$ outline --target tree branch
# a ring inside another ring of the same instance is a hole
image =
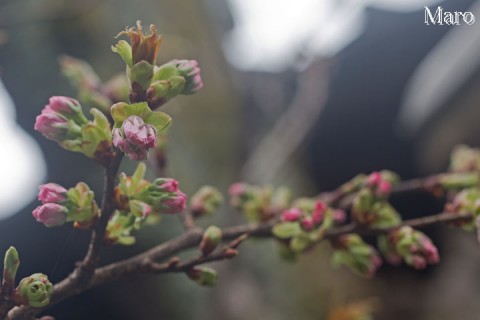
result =
[[[113,281],[130,274],[141,273],[159,273],[182,272],[196,265],[228,258],[224,251],[219,251],[208,256],[196,258],[182,262],[177,258],[166,263],[160,264],[155,261],[164,260],[188,249],[197,248],[202,238],[203,230],[195,226],[187,229],[184,234],[154,247],[133,257],[98,268],[93,273],[89,281],[79,282],[79,268],[66,278],[54,286],[54,290],[50,305],[42,309],[25,306],[12,309],[8,315],[8,320],[29,320],[35,315],[52,306],[72,296],[83,292],[91,288]],[[438,223],[446,223],[472,220],[473,215],[443,212],[438,214],[407,220],[394,228],[369,228],[351,223],[328,230],[322,239],[332,239],[350,233],[356,233],[362,236],[376,235],[386,233],[402,226],[408,226],[419,228]],[[248,224],[224,228],[222,232],[224,241],[234,240],[243,235],[247,235],[251,237],[273,238],[272,229],[276,221],[270,221],[265,223],[255,224]],[[393,194],[415,191],[431,191],[438,186],[440,175],[435,175],[422,179],[417,179],[405,181],[394,187]],[[100,244],[96,245],[97,240],[93,241],[93,236],[90,251],[94,258],[99,251]],[[323,193],[319,197],[332,197],[336,201],[341,200],[342,196],[335,192]],[[103,234],[99,227],[95,230],[97,238]],[[113,185],[114,180],[107,179],[106,187]],[[108,202],[107,206],[101,205],[108,213],[110,209]]]
[[[112,161],[105,169],[105,180],[101,211],[101,216],[92,234],[88,251],[80,266],[80,270],[83,272],[92,273],[98,263],[99,255],[103,242],[106,228],[109,219],[114,210],[114,206],[113,202],[114,196],[114,190],[116,178],[119,167],[124,153],[118,152]]]

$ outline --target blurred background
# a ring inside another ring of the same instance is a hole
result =
[[[45,272],[54,283],[66,276],[85,252],[89,235],[68,226],[47,230],[32,218],[38,184],[48,181],[70,187],[82,179],[100,195],[102,174],[100,168],[80,155],[67,152],[32,130],[35,118],[52,95],[75,95],[61,74],[57,59],[63,53],[89,61],[104,80],[123,70],[123,63],[110,49],[116,34],[139,19],[146,25],[154,22],[164,37],[158,62],[180,57],[199,60],[205,87],[197,95],[172,100],[164,109],[175,119],[170,131],[168,174],[180,181],[183,190],[191,194],[203,184],[213,184],[225,191],[233,181],[243,180],[253,183],[271,183],[292,187],[296,196],[310,196],[335,187],[356,174],[386,168],[397,172],[405,179],[441,171],[447,167],[451,148],[460,142],[480,146],[480,24],[453,26],[427,26],[424,22],[424,6],[442,6],[445,11],[470,11],[480,17],[480,1],[468,0],[201,0],[109,0],[0,0],[0,125],[1,167],[0,196],[0,253],[13,244],[21,255],[20,278],[35,272]],[[480,294],[480,252],[473,235],[440,226],[425,230],[438,243],[443,262],[422,272],[384,266],[374,280],[363,280],[344,269],[334,270],[329,263],[330,250],[326,243],[293,265],[280,261],[274,241],[250,241],[242,246],[239,258],[215,265],[221,275],[217,289],[201,289],[182,275],[134,276],[90,291],[50,309],[49,313],[59,319],[210,319],[221,320],[259,319],[266,320],[300,319],[357,320],[333,311],[346,305],[354,309],[376,309],[374,319],[478,319],[480,307],[475,298]],[[138,243],[131,247],[116,247],[106,253],[105,263],[133,254],[182,232],[176,217],[168,217],[158,227],[147,228],[138,235]],[[407,218],[441,211],[440,204],[426,197],[405,196],[393,199]],[[201,225],[242,223],[242,216],[225,208],[222,213],[202,221]],[[123,169],[131,173],[133,165],[125,162]]]

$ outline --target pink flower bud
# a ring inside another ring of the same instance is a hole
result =
[[[388,196],[390,194],[391,190],[391,184],[389,181],[383,180],[378,184],[377,190],[376,192],[377,196],[384,197]]]
[[[286,210],[282,213],[281,217],[282,221],[287,222],[293,222],[299,220],[302,214],[301,210],[297,208],[292,208],[287,210]]]
[[[78,112],[80,107],[80,103],[76,100],[72,98],[61,96],[54,96],[49,99],[49,105],[50,109],[54,112],[59,113],[66,115],[73,115]]]
[[[63,187],[57,184],[53,183],[49,183],[47,184],[42,185],[38,188],[40,189],[38,196],[38,200],[40,200],[43,204],[48,203],[59,203],[64,202],[67,198],[66,194],[67,190]]]
[[[54,141],[62,141],[67,134],[68,130],[68,121],[62,116],[56,113],[47,105],[42,111],[42,113],[36,117],[36,123],[35,121],[34,129],[39,132],[47,138]]]
[[[427,262],[425,258],[419,255],[413,255],[411,259],[412,261],[412,266],[416,269],[418,270],[425,269],[427,265]]]
[[[242,196],[246,193],[247,189],[247,185],[244,183],[238,182],[231,185],[228,191],[231,196],[241,197]]]
[[[175,180],[170,178],[160,178],[162,179],[157,179],[155,182],[155,184],[157,184],[159,191],[168,192],[177,192],[179,183]]]
[[[367,180],[367,184],[369,187],[373,187],[377,185],[382,181],[382,177],[380,173],[378,172],[374,172],[369,175]]]
[[[37,222],[43,223],[47,227],[59,226],[65,223],[66,219],[67,212],[68,212],[67,208],[61,205],[54,203],[46,203],[41,206],[37,207],[32,213]]]
[[[323,219],[325,211],[327,208],[326,204],[325,203],[321,201],[317,201],[315,204],[315,206],[314,210],[312,214],[312,218],[314,223],[317,224],[321,223]]]
[[[177,70],[179,71],[180,75],[185,78],[185,84],[181,94],[187,95],[195,93],[203,87],[202,79],[200,73],[200,69],[196,60],[174,60],[177,66]]]
[[[163,200],[161,204],[162,208],[161,212],[163,213],[170,214],[176,214],[185,210],[186,206],[187,197],[182,191],[178,190],[173,196],[168,197]]]
[[[312,218],[310,217],[305,217],[301,222],[302,228],[306,231],[310,231],[312,230],[314,226],[314,222]]]
[[[132,115],[123,122],[121,129],[117,128],[113,130],[113,144],[128,155],[129,158],[133,160],[142,160],[146,159],[149,148],[155,147],[156,143],[156,131],[154,127],[148,124],[145,124],[142,118],[138,116]]]
[[[423,253],[426,259],[429,264],[437,264],[440,260],[439,253],[438,255],[438,250],[434,244],[429,239],[425,237],[425,238],[421,240],[421,244]]]

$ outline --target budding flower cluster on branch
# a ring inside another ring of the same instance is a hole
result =
[[[149,105],[154,109],[161,106],[176,96],[193,94],[203,87],[203,83],[201,77],[197,61],[193,60],[174,60],[158,67],[155,63],[162,40],[162,36],[157,36],[157,31],[154,25],[150,25],[150,34],[145,36],[140,22],[137,22],[137,28],[130,28],[118,34],[128,36],[131,44],[121,39],[112,49],[114,52],[118,53],[127,65],[127,73],[131,87],[130,100],[133,102],[148,101]]]
[[[111,244],[116,243],[127,245],[135,243],[135,239],[131,234],[133,230],[138,230],[149,218],[153,221],[159,220],[151,217],[158,217],[162,214],[176,214],[185,210],[186,206],[187,197],[178,187],[178,182],[170,178],[159,178],[151,182],[144,179],[146,168],[145,163],[140,163],[132,176],[126,176],[123,172],[119,178],[119,184],[114,191],[114,203],[116,209],[108,222],[105,237],[106,242]]]
[[[74,222],[75,227],[84,228],[90,227],[95,220],[100,216],[100,211],[94,199],[94,194],[85,183],[81,182],[74,187],[68,190],[58,184],[50,183],[40,186],[40,191],[37,198],[43,203],[33,211],[33,215],[36,220],[48,227],[53,227],[62,225],[67,222]]]

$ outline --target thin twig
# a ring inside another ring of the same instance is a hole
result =
[[[88,251],[84,259],[81,264],[81,269],[88,272],[92,272],[98,263],[99,255],[104,239],[105,231],[110,217],[114,210],[114,206],[113,202],[114,196],[113,196],[117,172],[124,154],[119,152],[105,170],[105,182],[101,210],[102,215],[93,232],[92,235]]]
[[[191,212],[189,209],[187,209],[182,212],[178,214],[178,216],[185,230],[190,230],[196,227],[195,221]]]

